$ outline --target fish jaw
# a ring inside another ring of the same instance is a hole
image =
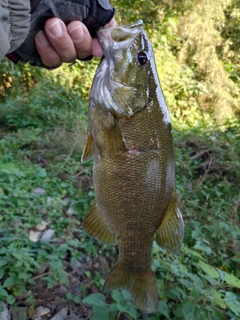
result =
[[[106,60],[107,58],[108,64],[112,60],[117,61],[118,57],[113,58],[112,56],[121,55],[121,51],[125,48],[129,48],[137,35],[143,31],[143,24],[142,20],[140,20],[134,24],[130,25],[122,26],[116,26],[108,28],[101,28],[97,33],[97,37],[103,49]]]

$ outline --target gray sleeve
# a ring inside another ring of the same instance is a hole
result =
[[[25,39],[27,35],[29,30],[30,20],[30,0],[0,0],[0,60],[8,53],[13,51],[20,46]]]

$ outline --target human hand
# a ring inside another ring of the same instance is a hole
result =
[[[33,66],[43,67],[50,69],[57,67],[63,62],[69,62],[74,61],[77,57],[81,59],[90,55],[100,56],[103,54],[99,44],[96,39],[92,39],[90,34],[94,37],[98,29],[104,26],[113,20],[114,13],[114,9],[108,0],[91,0],[87,1],[79,0],[51,0],[45,1],[37,0],[36,6],[32,6],[30,28],[28,35],[24,42],[10,55],[15,56],[15,61],[19,60],[23,63],[29,62]]]
[[[78,21],[72,21],[66,26],[63,21],[57,18],[51,18],[46,21],[44,29],[38,32],[35,38],[35,42],[36,48],[39,54],[44,65],[48,67],[56,67],[60,66],[64,62],[74,62],[77,58],[82,59],[92,55],[96,57],[103,57],[103,51],[100,45],[98,40],[96,38],[92,38],[87,28],[82,22]],[[107,25],[106,27],[110,27],[115,25],[115,19],[112,19]]]

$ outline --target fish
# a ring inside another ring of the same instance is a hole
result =
[[[175,165],[171,121],[160,84],[158,76],[152,47],[143,26],[143,22],[140,20],[133,24],[100,29],[97,35],[104,52],[104,56],[99,65],[95,74],[90,91],[88,115],[88,134],[81,161],[86,162],[93,158],[93,182],[95,193],[95,198],[83,222],[83,228],[88,234],[96,239],[105,243],[118,245],[118,258],[103,286],[103,292],[110,292],[115,289],[124,289],[129,292],[136,307],[145,313],[155,313],[158,309],[159,297],[154,273],[151,268],[152,256],[152,247],[154,238],[159,246],[178,253],[183,242],[184,224],[178,201],[175,186]]]

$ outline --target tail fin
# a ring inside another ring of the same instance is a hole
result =
[[[139,273],[130,270],[124,269],[118,261],[106,280],[103,288],[103,292],[107,292],[111,291],[115,289],[125,289],[129,291],[136,306],[138,308],[142,311],[148,313],[153,313],[157,312],[158,306],[158,293],[155,279],[154,274],[150,267],[145,272]]]

